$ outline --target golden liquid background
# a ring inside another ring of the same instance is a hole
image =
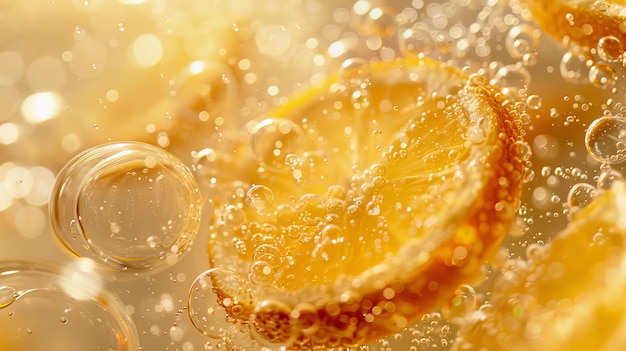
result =
[[[243,121],[226,118],[223,125],[190,122],[176,115],[170,96],[170,80],[192,60],[207,58],[207,53],[216,52],[209,48],[199,49],[202,38],[186,41],[182,38],[193,29],[219,40],[237,37],[245,38],[244,43],[227,49],[228,54],[208,58],[220,60],[233,56],[241,58],[257,55],[264,59],[255,68],[265,80],[258,78],[256,84],[240,86],[242,96],[249,96],[250,111],[245,112],[251,118],[265,111],[279,98],[266,95],[267,85],[277,85],[283,97],[310,82],[310,72],[279,58],[268,58],[251,50],[255,47],[252,33],[246,34],[246,23],[283,24],[295,35],[291,42],[304,42],[309,35],[304,31],[294,30],[296,23],[313,23],[309,30],[332,31],[334,27],[324,27],[313,19],[320,13],[341,17],[329,4],[321,1],[308,3],[309,16],[302,9],[303,1],[289,1],[278,6],[276,0],[256,3],[237,20],[226,20],[229,6],[222,2],[219,11],[192,11],[202,7],[201,1],[185,1],[163,7],[150,2],[142,5],[122,5],[118,2],[89,1],[86,5],[78,1],[54,1],[22,2],[5,0],[0,5],[2,32],[11,34],[1,40],[3,50],[22,53],[25,64],[43,55],[61,57],[74,43],[83,40],[76,27],[101,39],[110,55],[103,72],[92,77],[77,77],[70,67],[66,69],[66,81],[61,93],[64,97],[63,112],[52,120],[33,125],[21,121],[19,106],[4,109],[11,112],[0,122],[20,123],[24,128],[18,141],[1,147],[2,162],[11,162],[28,167],[44,165],[55,173],[77,151],[104,141],[134,139],[159,144],[159,132],[168,130],[168,148],[188,164],[192,161],[188,150],[198,149],[221,138],[219,132],[244,125]],[[179,309],[184,308],[189,284],[207,265],[204,250],[207,241],[200,234],[194,244],[195,249],[176,266],[152,276],[108,284],[125,303],[132,305],[144,349],[183,348],[190,341],[198,351],[207,340],[196,332]],[[540,57],[546,60],[532,68],[533,84],[531,91],[543,98],[543,106],[538,112],[542,117],[533,119],[534,130],[529,130],[527,139],[531,145],[537,135],[552,135],[559,143],[559,158],[534,159],[535,179],[529,183],[525,203],[532,207],[531,191],[549,181],[538,174],[545,164],[579,167],[586,154],[583,141],[584,127],[601,114],[599,103],[584,111],[572,107],[572,102],[578,94],[587,100],[604,101],[609,93],[592,87],[568,85],[565,94],[558,70],[558,59],[565,49],[543,34]],[[54,241],[48,225],[24,237],[18,229],[27,204],[19,199],[2,213],[0,257],[5,260],[34,259],[66,263],[70,260]],[[523,255],[525,242],[545,241],[567,222],[559,204],[543,204],[532,209],[535,224],[530,229],[531,233],[521,238],[510,238],[508,245],[518,255]],[[159,64],[146,69],[133,66],[126,51],[121,49],[139,35],[147,33],[166,38],[163,42],[164,54]],[[550,192],[565,198],[574,178],[549,187]],[[33,92],[23,78],[13,85],[20,99]],[[68,132],[81,138],[80,147],[64,147],[62,141]],[[553,119],[546,117],[553,106],[558,106],[562,116]],[[107,92],[113,89],[119,93],[120,98],[114,102],[107,100]],[[564,126],[566,115],[575,115],[581,121]],[[231,62],[237,78],[245,80],[245,73]],[[146,131],[146,120],[155,125],[154,132]],[[598,166],[589,163],[590,176]],[[348,4],[335,4],[335,8],[349,8]],[[548,216],[544,212],[561,213],[558,217]],[[208,23],[219,20],[221,24],[210,27]],[[45,213],[45,206],[37,206],[39,213]],[[553,73],[547,73],[546,66],[553,66]],[[219,48],[228,44],[207,44]],[[285,75],[294,81],[286,83]],[[252,3],[243,1],[241,7]],[[206,136],[195,137],[204,131]]]

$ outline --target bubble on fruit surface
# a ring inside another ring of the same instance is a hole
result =
[[[135,326],[130,316],[126,313],[125,306],[119,298],[101,289],[94,291],[88,286],[82,285],[75,276],[66,274],[67,268],[31,262],[12,261],[14,262],[0,262],[0,310],[6,312],[0,314],[0,329],[2,333],[2,345],[11,349],[30,350],[50,349],[50,345],[59,345],[79,349],[90,349],[99,348],[124,351],[139,351],[139,337]]]
[[[174,263],[186,252],[198,229],[201,213],[201,197],[193,175],[175,156],[155,146],[136,142],[102,144],[84,151],[68,162],[59,174],[50,199],[51,219],[57,237],[67,249],[77,256],[92,258],[101,264],[120,270],[140,270],[153,269],[165,262]]]
[[[187,304],[189,317],[194,327],[204,335],[217,339],[222,339],[235,328],[241,328],[240,323],[246,320],[251,309],[252,303],[247,283],[237,272],[220,268],[211,268],[198,276],[191,285],[188,295]]]
[[[589,68],[589,81],[596,87],[604,89],[612,87],[618,80],[618,76],[616,70],[611,66],[605,63],[601,62],[597,62]]]
[[[505,46],[510,56],[515,59],[520,59],[529,54],[536,52],[540,45],[541,39],[541,31],[538,29],[528,24],[521,24],[511,28],[507,34],[505,41]]]
[[[571,83],[580,84],[585,84],[589,82],[589,69],[593,61],[591,55],[583,49],[578,47],[574,47],[566,52],[562,57],[560,64],[560,72],[562,77]]]
[[[343,83],[347,85],[350,88],[364,88],[369,85],[371,78],[371,72],[369,63],[367,60],[360,58],[347,58],[342,64],[339,70],[339,75]]]
[[[585,136],[585,144],[587,149],[591,156],[600,162],[608,164],[613,164],[620,163],[626,160],[626,119],[622,117],[612,116],[603,116],[593,121],[587,129]]]
[[[233,103],[238,89],[237,85],[237,81],[230,67],[222,63],[211,61],[200,60],[192,62],[179,73],[172,81],[170,96],[177,111],[185,118],[192,121],[204,121],[218,116]]]
[[[415,25],[415,26],[401,30],[398,35],[400,49],[404,55],[422,57],[429,55],[435,46],[435,42],[429,29],[425,26],[419,25]]]
[[[285,157],[290,154],[294,154],[301,148],[305,138],[302,128],[297,124],[287,119],[273,118],[267,118],[250,127],[251,131],[250,142],[250,146],[253,154],[257,161],[263,165],[272,169],[279,169],[285,167]]]
[[[597,52],[600,57],[605,61],[610,62],[618,62],[622,60],[624,51],[622,44],[620,39],[611,35],[600,38],[597,45]]]
[[[274,194],[271,188],[264,185],[254,185],[246,192],[246,203],[257,211],[262,212],[266,211],[272,206],[274,199]]]

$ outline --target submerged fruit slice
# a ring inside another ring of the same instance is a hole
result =
[[[371,64],[357,59],[347,63],[339,76],[272,113],[268,118],[249,124],[249,138],[229,154],[213,153],[211,159],[221,167],[212,174],[214,214],[208,251],[211,266],[237,272],[251,290],[243,300],[221,288],[229,283],[213,278],[221,302],[226,300],[230,316],[248,324],[259,339],[289,347],[307,349],[315,345],[332,346],[361,344],[392,333],[448,298],[459,284],[473,282],[480,274],[480,267],[495,251],[514,217],[524,171],[524,148],[512,112],[502,104],[503,96],[480,78],[443,63],[418,58]]]
[[[601,1],[595,0],[526,0],[535,20],[543,30],[560,40],[588,47],[596,48],[602,38],[609,38],[611,48],[608,50],[619,50],[620,56],[623,51],[620,46],[626,45],[626,1],[622,0]]]
[[[477,312],[469,318],[456,345],[456,350],[488,350],[492,351],[551,350],[622,350],[626,341],[626,257],[626,184],[620,182],[577,215],[575,220],[549,244],[542,247],[530,247],[528,261],[510,261],[493,285],[492,300],[489,308]]]

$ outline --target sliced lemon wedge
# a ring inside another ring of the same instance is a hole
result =
[[[232,289],[232,280],[212,276],[216,292],[231,318],[246,322],[257,339],[295,349],[360,345],[399,330],[449,297],[459,284],[474,282],[481,274],[481,267],[497,248],[514,217],[524,173],[525,152],[514,111],[503,95],[476,75],[471,75],[450,65],[426,59],[408,58],[389,62],[371,63],[359,59],[345,63],[342,72],[323,86],[290,100],[288,104],[249,126],[246,140],[215,164],[222,166],[213,173],[214,192],[211,197],[214,213],[208,250],[211,267],[237,272],[236,287],[246,286],[249,291],[243,298],[240,289]]]
[[[626,41],[626,1],[620,0],[600,0],[526,0],[535,20],[544,31],[561,40],[592,48],[596,48],[601,39],[609,37],[608,50],[620,50]]]
[[[469,317],[461,333],[461,338],[456,345],[456,350],[607,350],[622,350],[626,337],[626,309],[623,302],[626,295],[626,184],[618,183],[577,215],[574,221],[548,244],[542,247],[536,246],[530,248],[528,261],[518,260],[510,261],[493,285],[492,300],[489,306]]]

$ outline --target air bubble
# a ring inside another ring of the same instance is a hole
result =
[[[191,243],[199,227],[201,212],[201,197],[193,175],[176,157],[155,146],[136,142],[104,144],[84,151],[68,162],[59,174],[50,198],[50,213],[53,226],[58,239],[75,256],[92,258],[107,266],[120,270],[141,270],[152,269],[165,262],[172,262],[181,257]],[[146,158],[153,159],[152,168],[146,165]],[[158,245],[149,245],[150,238],[155,239]]]
[[[606,36],[599,39],[597,46],[597,52],[600,57],[605,61],[610,62],[618,62],[622,60],[623,55],[624,51],[621,41],[617,37],[611,36]]]
[[[590,204],[597,196],[597,189],[592,185],[584,183],[577,183],[571,187],[567,197],[567,203],[569,207],[571,216],[574,216],[580,209],[584,208]]]
[[[352,89],[365,88],[370,84],[371,77],[371,73],[369,64],[366,59],[358,58],[350,58],[345,60],[342,64],[340,68],[339,75],[341,79],[348,87]]]
[[[16,299],[19,295],[17,291],[12,287],[8,286],[0,286],[0,309],[5,308],[12,304]]]
[[[621,173],[615,170],[610,169],[606,171],[603,171],[598,178],[597,185],[597,189],[601,191],[606,191],[613,187],[615,183],[625,181]]]
[[[617,74],[615,69],[606,63],[599,62],[592,65],[589,69],[589,81],[595,86],[599,88],[606,89],[611,87],[617,82],[618,78]]]
[[[274,194],[272,190],[268,187],[263,185],[254,185],[247,191],[246,196],[246,203],[257,211],[262,212],[266,211],[272,206],[274,199]]]
[[[442,312],[445,318],[452,321],[457,321],[463,319],[467,314],[476,310],[477,309],[478,299],[476,292],[470,285],[461,285],[455,290],[453,295],[442,308]]]
[[[296,205],[296,209],[299,217],[303,224],[311,226],[319,224],[322,220],[325,212],[325,204],[323,200],[320,196],[313,194],[304,194],[298,201]]]
[[[613,164],[620,163],[626,160],[626,119],[622,117],[610,116],[605,116],[597,119],[590,124],[585,135],[585,141],[586,147],[591,156],[600,162],[608,164]]]
[[[217,117],[229,107],[233,102],[238,90],[236,78],[229,67],[222,63],[207,61],[193,61],[174,78],[171,95],[174,105],[182,116],[191,121],[199,121],[203,120],[201,113],[207,112],[209,117]]]
[[[560,72],[562,77],[570,83],[584,84],[589,82],[589,69],[592,62],[592,58],[589,53],[580,48],[576,47],[566,52],[563,56],[560,63]]]
[[[274,281],[275,271],[271,264],[265,261],[259,260],[261,261],[256,261],[251,265],[250,270],[249,277],[251,282],[259,286],[270,286]]]
[[[414,27],[403,29],[399,34],[399,45],[400,49],[405,56],[412,56],[423,57],[429,55],[435,47],[435,43],[431,33],[426,26],[415,25]]]
[[[509,31],[505,40],[505,46],[510,56],[515,59],[523,58],[524,55],[536,52],[540,45],[541,31],[528,24],[523,24],[512,27]]]
[[[250,146],[255,157],[262,165],[275,169],[279,169],[285,166],[285,157],[289,154],[295,154],[297,150],[300,150],[305,139],[304,134],[300,126],[289,120],[276,118],[270,118],[262,120],[253,129],[250,140]]]
[[[384,6],[382,7],[372,7],[369,11],[362,19],[359,28],[362,33],[366,35],[382,38],[391,37],[395,32],[397,26],[395,20],[396,12],[395,8]]]
[[[81,276],[71,269],[29,262],[0,262],[0,304],[0,308],[7,307],[7,298],[12,301],[10,313],[0,313],[0,330],[2,335],[1,344],[3,350],[40,350],[51,349],[51,345],[67,345],[71,339],[71,349],[92,350],[98,348],[105,350],[139,351],[139,337],[133,321],[125,311],[125,306],[119,298],[101,289],[93,289],[93,286],[85,285]]]
[[[231,329],[240,327],[239,323],[248,319],[252,306],[252,302],[246,281],[236,272],[219,268],[212,268],[199,275],[191,285],[188,295],[188,314],[195,328],[206,336],[217,339],[223,339]]]

